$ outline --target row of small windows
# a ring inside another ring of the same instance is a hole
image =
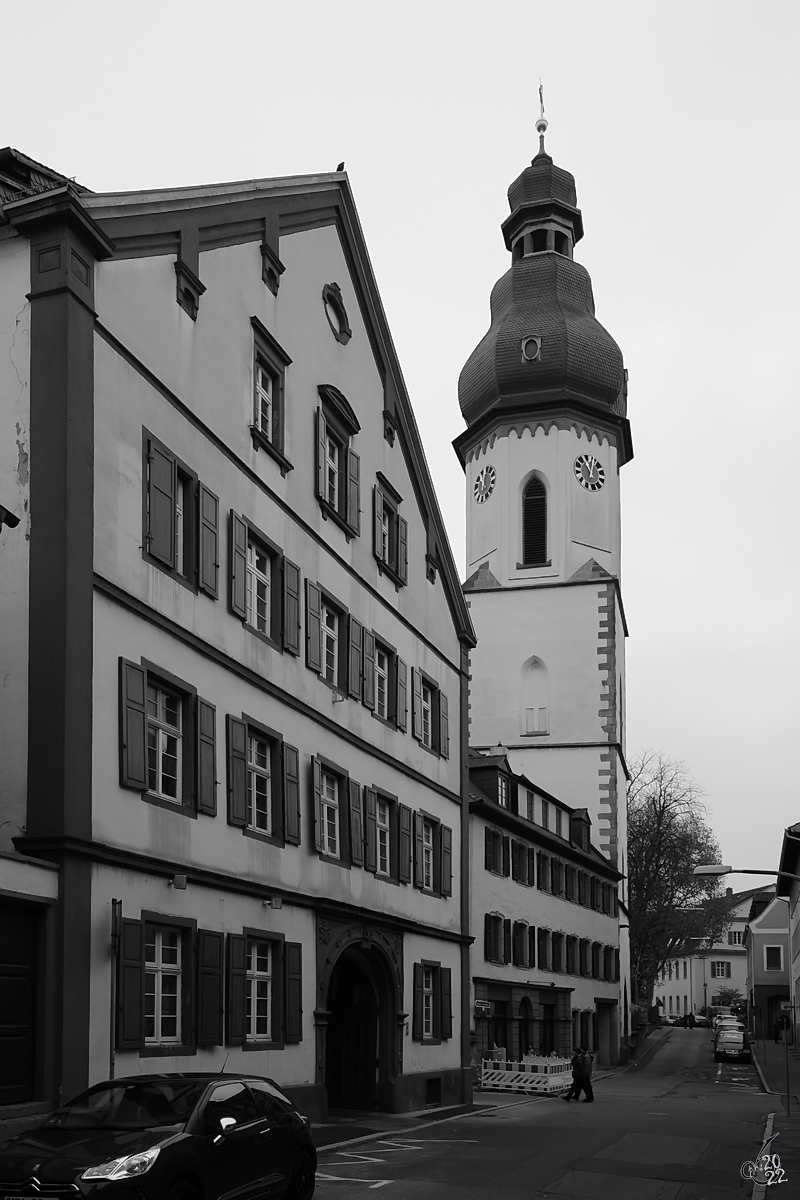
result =
[[[487,913],[484,917],[484,959],[489,962],[577,975],[612,981],[619,981],[619,951],[615,948],[541,927],[537,928],[522,921],[513,921],[498,913]]]
[[[506,876],[525,886],[533,887],[615,917],[618,911],[618,900],[615,887],[550,855],[536,849],[525,842],[510,838],[487,826],[485,830],[485,869],[495,874]]]
[[[551,251],[566,257],[571,257],[571,244],[569,236],[561,231],[543,228],[539,228],[528,232],[518,239],[514,244],[512,254],[513,261],[517,261],[527,255]]]
[[[305,662],[328,686],[363,703],[374,715],[402,732],[407,732],[408,667],[389,643],[365,627],[323,585],[305,580]],[[145,430],[145,557],[187,582],[197,581],[197,589],[218,600],[220,501],[169,451]],[[229,539],[229,609],[253,633],[281,652],[301,655],[301,569],[284,555],[280,547],[244,515],[231,511]],[[449,756],[449,722],[447,697],[433,679],[420,670],[411,669],[412,734],[424,748],[445,758]],[[384,481],[375,484],[375,547],[381,568],[399,581],[407,579],[407,524],[397,513],[398,500]]]
[[[120,785],[141,792],[148,801],[191,814],[217,815],[216,709],[189,686],[148,663],[137,664],[120,658],[121,717]],[[427,814],[415,812],[392,795],[353,780],[346,770],[320,756],[311,756],[309,780],[313,807],[313,845],[322,858],[346,866],[360,866],[380,877],[415,886],[431,895],[452,896],[452,829]],[[282,846],[301,844],[301,774],[299,750],[285,742],[279,733],[244,715],[226,717],[227,823],[241,828],[247,835]]]

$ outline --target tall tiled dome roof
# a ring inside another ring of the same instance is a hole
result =
[[[459,400],[464,419],[472,426],[492,411],[538,409],[570,400],[625,417],[623,358],[616,342],[596,319],[591,282],[587,271],[572,259],[572,248],[584,233],[572,175],[554,165],[552,159],[542,151],[508,189],[511,216],[503,223],[503,232],[512,256],[512,268],[496,283],[491,295],[491,326],[462,369],[459,384]]]

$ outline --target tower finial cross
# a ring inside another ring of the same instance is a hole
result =
[[[540,77],[539,91],[540,107],[540,116],[536,123],[536,128],[539,135],[539,154],[545,154],[544,135],[548,127],[548,122],[545,117],[545,111],[543,85]]]

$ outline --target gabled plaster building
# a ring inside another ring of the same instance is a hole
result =
[[[775,895],[775,888],[770,888],[769,892],[753,895],[744,940],[746,955],[746,991],[751,1028],[756,1035],[768,1039],[773,1037],[776,1020],[791,1016],[782,1006],[789,1003],[791,994],[789,908],[787,896]]]
[[[230,1067],[274,1076],[308,1113],[335,1106],[400,1110],[467,1099],[469,1058],[466,749],[467,657],[474,635],[345,174],[111,194],[93,193],[13,150],[0,151],[0,504],[21,518],[19,528],[0,530],[1,625],[10,682],[0,698],[6,740],[1,754],[0,985],[14,999],[0,1071],[0,1116],[55,1102],[108,1075]]]
[[[627,377],[619,347],[595,317],[591,279],[573,255],[584,229],[572,174],[555,165],[543,146],[547,121],[539,121],[540,151],[507,190],[510,213],[501,227],[511,266],[491,290],[491,326],[462,368],[458,397],[467,428],[453,441],[467,480],[467,577],[464,587],[479,643],[471,658],[470,745],[479,754],[502,745],[513,775],[526,778],[571,810],[585,810],[591,822],[594,845],[620,880],[618,899],[624,906],[626,858],[625,665],[626,625],[620,586],[620,470],[634,455],[627,413]],[[619,1044],[626,1045],[629,1006],[627,921],[612,943],[620,952],[622,978],[616,991]],[[538,926],[534,905],[529,920]]]

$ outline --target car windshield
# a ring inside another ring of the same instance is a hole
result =
[[[150,1081],[109,1083],[98,1085],[56,1111],[43,1124],[42,1128],[98,1128],[135,1129],[183,1124],[188,1120],[206,1086],[205,1082],[193,1080],[150,1080]]]

